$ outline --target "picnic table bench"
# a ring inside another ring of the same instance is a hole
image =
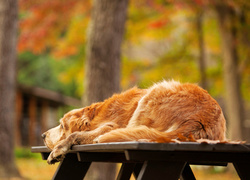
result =
[[[189,180],[196,179],[189,165],[216,165],[225,166],[229,163],[233,164],[240,178],[244,180],[250,180],[250,144],[209,144],[192,142],[170,143],[153,143],[131,142],[125,142],[121,143],[111,143],[80,145],[73,146],[71,151],[67,154],[65,158],[59,165],[54,175],[53,179],[72,179],[76,180],[84,178],[92,162],[99,162],[122,163],[117,179],[120,180],[130,179],[132,172],[135,178],[140,180],[165,179],[175,180],[181,177]],[[44,160],[46,160],[49,155],[50,151],[46,146],[38,146],[30,148],[33,153],[41,153]]]

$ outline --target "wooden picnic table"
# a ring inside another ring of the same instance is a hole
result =
[[[234,166],[240,178],[244,180],[250,180],[250,144],[209,144],[192,142],[170,143],[153,143],[131,142],[124,142],[122,143],[103,143],[99,144],[77,145],[73,146],[71,151],[66,156],[64,160],[59,165],[57,170],[54,175],[53,179],[72,179],[76,180],[84,178],[92,162],[99,162],[122,163],[117,179],[120,180],[130,179],[132,172],[136,178],[140,180],[164,179],[175,180],[181,177],[188,180],[196,179],[189,165],[214,165],[225,166],[229,163],[233,163]],[[44,160],[46,160],[50,152],[50,150],[45,146],[37,146],[31,148],[31,151],[35,153],[41,153]]]

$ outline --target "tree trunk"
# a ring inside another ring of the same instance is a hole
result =
[[[219,27],[221,32],[222,42],[222,54],[224,74],[224,78],[226,93],[226,105],[227,109],[228,127],[228,132],[229,138],[238,140],[242,140],[243,130],[244,112],[243,103],[240,90],[240,79],[238,69],[238,55],[236,45],[236,24],[235,19],[236,21],[234,10],[224,5],[217,6],[217,11],[219,19]]]
[[[241,73],[242,74],[248,63],[250,59],[250,49],[249,51],[250,43],[250,26],[248,25],[247,18],[247,8],[242,7],[241,12],[239,17],[240,27],[240,31],[239,33],[241,34],[240,39],[240,41],[244,47],[243,49],[244,49],[243,53],[244,55],[244,59],[242,59],[240,64],[239,65],[239,73]]]
[[[205,45],[204,41],[203,26],[203,14],[202,9],[201,11],[197,13],[197,19],[196,24],[198,36],[199,52],[199,66],[201,78],[201,82],[200,83],[201,87],[207,90],[208,87],[207,86],[206,68],[205,57]]]
[[[14,133],[15,105],[15,101],[16,87],[15,89],[16,81],[16,51],[17,29],[17,0],[0,0],[0,140],[1,144],[0,149],[0,178],[3,177],[7,178],[20,176],[14,162]]]
[[[94,102],[102,101],[110,96],[114,93],[119,91],[120,87],[120,50],[123,37],[124,33],[124,28],[126,19],[126,15],[128,3],[128,0],[121,0],[117,1],[113,0],[94,0],[91,20],[89,28],[88,42],[87,47],[87,54],[85,86],[84,103],[86,106]],[[111,165],[95,164],[94,168],[92,167],[93,172],[87,175],[93,179],[109,180],[115,178],[116,165]]]

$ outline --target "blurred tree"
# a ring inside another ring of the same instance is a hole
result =
[[[200,80],[200,84],[202,88],[207,89],[208,89],[207,80],[206,69],[205,52],[204,31],[203,33],[203,16],[204,18],[203,12],[204,14],[202,7],[197,13],[197,17],[196,24],[198,40],[199,48],[199,67],[201,79]]]
[[[119,91],[120,87],[120,65],[121,60],[120,53],[121,45],[124,33],[124,28],[126,19],[128,0],[121,0],[117,1],[111,0],[93,0],[93,6],[91,20],[89,27],[89,31],[87,47],[86,77],[85,85],[86,89],[84,96],[84,104],[88,105],[94,102],[102,101],[110,96],[114,93]],[[115,165],[110,165],[96,164],[94,168],[93,173],[91,178],[103,180],[108,180],[113,179],[116,171]]]
[[[20,14],[21,14],[20,25],[21,34],[19,37],[18,49],[20,52],[27,50],[32,52],[36,54],[40,54],[46,52],[52,52],[59,56],[69,56],[76,53],[79,49],[76,48],[85,36],[80,37],[75,31],[84,31],[86,24],[81,21],[79,23],[79,19],[82,20],[82,17],[85,17],[90,7],[89,0],[83,2],[79,0],[56,0],[52,1],[48,0],[20,0],[20,5],[21,9]],[[88,19],[87,18],[83,18],[84,21]],[[66,49],[65,44],[67,47]]]
[[[8,1],[4,0],[0,0],[0,7],[1,11],[0,16],[0,140],[1,144],[0,153],[0,178],[6,178],[16,177],[20,176],[14,161],[14,133],[15,105],[16,71],[16,52],[17,30],[17,13],[18,11],[17,0],[10,0]]]
[[[218,12],[219,25],[221,33],[222,49],[222,54],[224,74],[224,78],[226,91],[226,100],[227,110],[229,125],[228,129],[230,138],[239,140],[243,138],[243,133],[244,125],[243,127],[244,119],[244,107],[241,94],[241,84],[239,72],[238,70],[239,58],[237,46],[237,19],[235,10],[227,4],[223,3],[218,3],[216,6],[217,14]]]

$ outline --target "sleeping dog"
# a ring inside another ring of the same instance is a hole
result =
[[[153,85],[153,86],[147,89],[140,89],[135,87],[120,94],[116,94],[102,102],[98,102],[84,108],[72,110],[64,115],[60,120],[60,125],[45,132],[42,136],[47,147],[52,150],[47,160],[50,165],[63,159],[65,155],[70,149],[72,145],[99,143],[132,141],[155,142],[171,142],[178,141],[179,137],[188,137],[191,135],[194,139],[225,140],[225,119],[222,110],[216,101],[203,89],[196,85],[187,83],[183,84],[175,81],[164,81]]]

